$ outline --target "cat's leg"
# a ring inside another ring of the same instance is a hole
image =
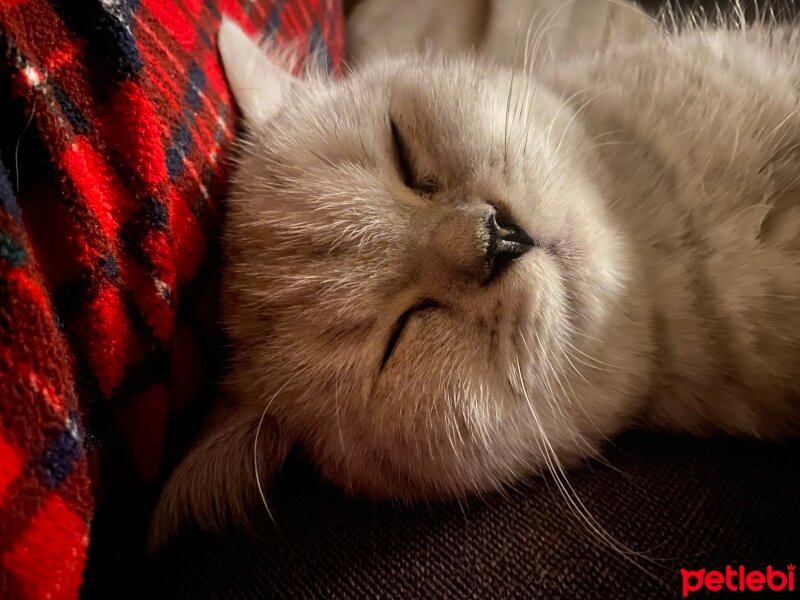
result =
[[[347,37],[349,60],[356,65],[386,52],[432,49],[451,54],[474,50],[501,63],[536,68],[550,61],[567,60],[581,54],[594,52],[608,45],[632,42],[656,30],[654,20],[632,3],[621,0],[470,0],[361,0],[348,20]]]
[[[247,525],[252,511],[260,505],[263,491],[284,462],[290,446],[271,417],[264,417],[244,407],[233,413],[217,418],[213,415],[206,430],[197,443],[186,455],[172,474],[161,494],[151,524],[148,543],[151,549],[156,549],[187,527],[196,527],[204,531],[220,531],[229,524]]]
[[[608,46],[633,42],[645,35],[652,34],[656,29],[655,21],[633,3],[622,0],[573,0],[569,2],[558,0],[516,0],[505,2],[499,1],[492,2],[482,48],[483,53],[504,63],[536,69],[548,63],[565,61],[584,54],[590,54]]]
[[[383,54],[409,50],[424,51],[427,47],[448,53],[461,53],[479,45],[486,23],[489,0],[361,0],[347,21],[347,46],[348,62],[355,65],[361,64]]]

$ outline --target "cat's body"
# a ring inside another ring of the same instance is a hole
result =
[[[798,429],[800,379],[800,179],[800,33],[788,28],[775,30],[693,31],[668,39],[662,37],[579,61],[559,70],[551,84],[564,97],[570,97],[588,136],[597,139],[597,156],[610,186],[604,194],[612,214],[631,244],[647,296],[650,329],[655,351],[651,358],[652,373],[646,408],[639,418],[646,423],[694,433],[723,432],[773,437]]]
[[[251,127],[235,179],[226,227],[225,320],[234,349],[225,394],[208,431],[171,478],[156,516],[154,539],[159,543],[188,519],[210,528],[247,514],[258,495],[253,461],[264,480],[279,467],[290,446],[301,446],[324,476],[350,491],[373,496],[434,499],[494,488],[533,472],[573,462],[597,452],[603,440],[635,424],[703,434],[721,432],[773,438],[796,433],[800,419],[798,368],[800,361],[800,63],[797,34],[788,30],[696,31],[615,49],[570,63],[537,78],[468,57],[449,59],[415,55],[377,62],[339,82],[294,83],[267,65],[243,71],[231,61],[257,62],[242,35],[229,25],[221,40],[228,76]],[[494,263],[496,239],[525,243],[502,269]]]

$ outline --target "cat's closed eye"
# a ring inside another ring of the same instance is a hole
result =
[[[395,120],[390,117],[390,128],[393,150],[393,156],[396,162],[399,174],[405,186],[423,195],[431,194],[436,191],[436,182],[430,177],[420,177],[414,170],[412,157],[410,155],[410,150]]]
[[[412,316],[423,311],[434,309],[439,307],[438,303],[431,299],[424,299],[406,310],[398,319],[389,339],[380,364],[380,370],[384,369],[402,336],[404,329]]]

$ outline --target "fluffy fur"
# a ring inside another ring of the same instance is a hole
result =
[[[414,54],[375,61],[340,81],[287,79],[235,26],[227,22],[220,33],[223,59],[247,123],[225,228],[224,319],[234,348],[225,391],[207,432],[174,473],[159,504],[152,542],[161,543],[190,520],[209,530],[258,510],[254,502],[291,447],[301,447],[325,477],[350,492],[380,498],[439,499],[493,489],[543,469],[556,469],[597,452],[605,439],[634,424],[700,434],[720,432],[774,438],[797,433],[800,347],[800,62],[796,30],[775,28],[696,30],[651,36],[635,45],[617,46],[537,75],[463,55],[453,58]],[[494,280],[486,281],[484,219],[494,209],[510,215],[538,244]],[[435,306],[411,314],[386,365],[382,359],[401,315],[424,298]],[[393,144],[390,117],[403,138],[416,189],[410,189]]]

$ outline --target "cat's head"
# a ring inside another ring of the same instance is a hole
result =
[[[588,155],[589,145],[573,111],[526,74],[472,60],[414,56],[382,59],[341,79],[295,79],[271,63],[235,25],[224,23],[220,41],[227,77],[244,117],[245,132],[227,209],[224,319],[234,348],[221,429],[230,425],[248,433],[201,444],[187,459],[197,469],[211,469],[210,447],[228,454],[218,462],[239,485],[254,489],[253,436],[259,423],[268,448],[258,456],[266,475],[278,467],[287,447],[301,446],[325,477],[350,491],[375,497],[442,498],[496,487],[547,464],[587,455],[598,437],[617,428],[624,405],[600,392],[592,400],[582,366],[596,359],[583,350],[602,337],[625,293],[627,274],[624,245],[608,218]],[[232,464],[243,455],[244,472]],[[184,468],[176,478],[192,477]]]

